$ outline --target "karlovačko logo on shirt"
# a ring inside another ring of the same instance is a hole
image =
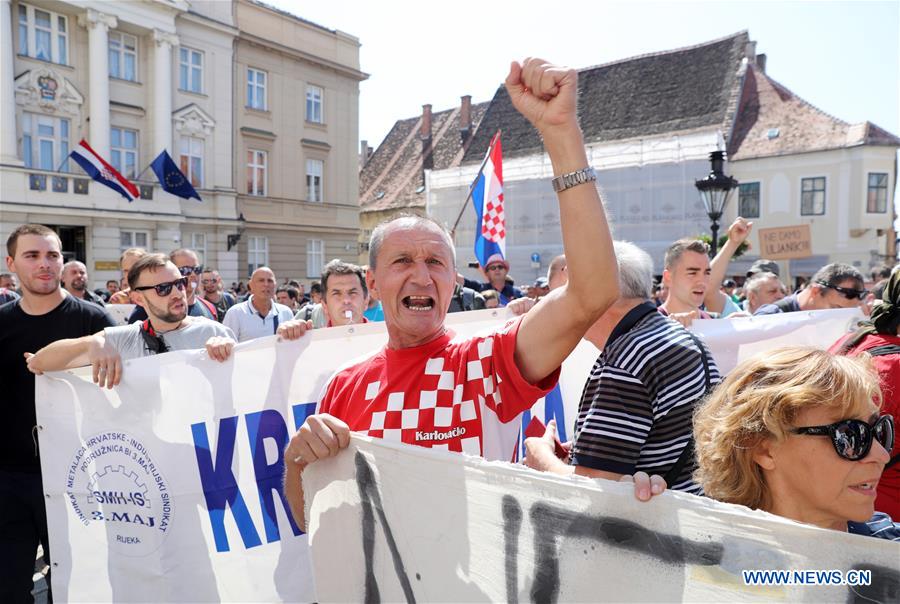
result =
[[[168,485],[146,448],[140,441],[126,433],[117,431],[107,431],[88,438],[74,454],[67,472],[65,490],[68,502],[80,522],[86,527],[99,523],[107,527],[101,538],[115,552],[134,556],[142,556],[153,552],[162,544],[172,523],[173,507]]]

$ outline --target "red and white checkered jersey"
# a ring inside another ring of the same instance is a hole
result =
[[[347,423],[351,430],[384,439],[482,456],[490,460],[510,461],[514,452],[520,426],[515,419],[554,387],[559,377],[559,368],[537,384],[530,384],[522,376],[514,360],[515,341],[522,317],[509,321],[501,330],[455,342],[451,331],[426,344],[413,348],[393,350],[386,347],[370,358],[338,372],[332,377],[319,404],[318,412],[331,414]]]

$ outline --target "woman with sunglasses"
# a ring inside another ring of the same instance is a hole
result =
[[[876,489],[895,437],[892,418],[879,412],[880,395],[877,378],[867,357],[852,358],[802,346],[775,350],[741,363],[695,412],[694,429],[698,468],[694,478],[702,485],[706,496],[760,510],[819,527],[900,541],[900,526],[883,513],[874,511]]]
[[[841,338],[831,347],[830,352],[843,355],[857,356],[863,353],[870,355],[880,378],[883,404],[883,412],[891,415],[896,425],[900,420],[900,334],[900,272],[894,271],[882,290],[881,300],[875,302],[869,322],[865,322],[857,331]],[[879,483],[875,509],[900,519],[900,445],[896,445]]]

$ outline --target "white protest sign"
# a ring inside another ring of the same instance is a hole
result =
[[[294,526],[281,493],[282,469],[281,453],[289,437],[313,410],[321,389],[336,367],[380,348],[387,340],[383,323],[315,331],[294,342],[277,342],[274,336],[237,345],[231,360],[222,364],[207,359],[203,351],[177,352],[124,362],[123,382],[113,390],[103,390],[91,383],[88,369],[36,377],[36,404],[53,564],[53,594],[61,601],[314,601],[315,593],[310,573],[306,537]],[[461,338],[503,323],[500,312],[482,311],[448,319]]]
[[[900,587],[900,544],[795,523],[775,516],[683,493],[667,492],[648,503],[636,502],[631,484],[539,473],[521,466],[354,436],[350,447],[335,457],[310,465],[303,474],[314,572],[319,602],[403,601],[512,602],[645,601],[649,602],[894,601]],[[858,585],[746,586],[743,570],[834,570]]]
[[[53,590],[59,601],[236,601],[315,600],[305,538],[290,521],[281,493],[281,450],[296,429],[313,410],[322,387],[337,367],[375,351],[387,341],[383,322],[315,331],[294,342],[277,342],[274,336],[237,345],[231,360],[223,364],[208,360],[202,351],[178,352],[125,362],[123,382],[111,392],[90,384],[90,370],[51,374],[36,378],[36,403],[53,566]],[[544,422],[555,417],[561,430],[571,430],[583,385],[599,351],[584,340],[564,364],[559,389],[522,416],[525,425],[533,414]],[[785,323],[794,326],[778,334],[791,333],[814,321],[813,334],[825,334],[817,345],[829,346],[834,338],[821,325],[845,326],[845,317],[793,312],[796,316],[754,318],[756,328],[716,334],[702,330],[717,359],[772,335],[765,326]],[[506,312],[489,310],[447,315],[447,324],[462,338],[500,325],[506,320]]]
[[[691,330],[699,335],[710,349],[722,374],[730,372],[736,364],[759,353],[785,346],[810,346],[826,349],[842,336],[855,329],[858,322],[864,318],[859,308],[784,313],[719,320],[713,319],[697,320],[692,323]]]

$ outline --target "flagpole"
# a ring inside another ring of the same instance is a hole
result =
[[[61,172],[61,170],[63,166],[69,159],[71,154],[69,154],[65,156],[65,157],[60,163],[55,171],[56,172]]]
[[[501,135],[502,130],[498,129],[491,141],[491,143],[483,161],[482,162],[475,178],[470,186],[466,197],[461,207],[457,217],[450,232],[451,239],[455,242],[455,231],[460,221],[474,190],[474,188],[486,164],[497,141]]]
[[[142,176],[151,168],[152,164],[152,161],[148,166],[143,169],[133,180],[140,181]]]

